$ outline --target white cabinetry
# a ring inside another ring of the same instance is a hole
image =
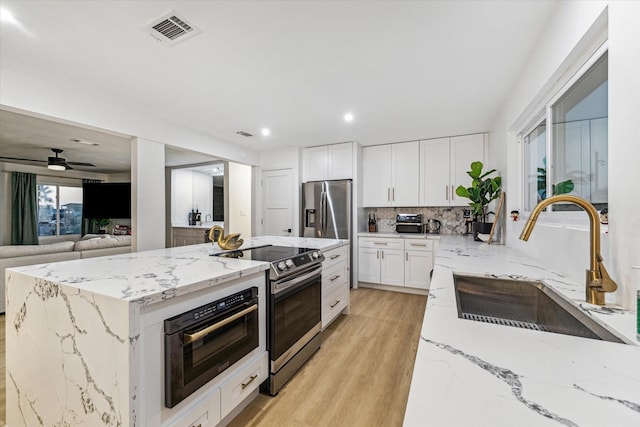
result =
[[[419,199],[419,142],[411,142],[367,147],[363,149],[363,199],[364,206],[417,206]]]
[[[440,138],[420,141],[420,177],[419,182],[421,183],[419,204],[429,206],[468,206],[468,199],[460,198],[455,194],[455,188],[459,185],[468,186],[471,182],[467,172],[472,161],[484,161],[484,134],[474,134],[447,138]]]
[[[404,252],[402,239],[393,238],[378,238],[368,237],[359,239],[359,271],[358,280],[364,282],[397,286],[404,286],[404,269],[403,258]]]
[[[428,289],[430,284],[430,274],[433,267],[434,259],[433,240],[411,239],[405,239],[404,243],[405,253],[404,278],[404,285],[415,288]]]
[[[338,144],[306,148],[303,151],[303,168],[302,172],[303,178],[303,182],[324,180],[347,179],[353,178],[353,143],[347,143]]]
[[[349,246],[347,245],[324,252],[325,261],[323,262],[322,281],[322,306],[321,310],[322,326],[324,330],[342,311],[348,310],[349,302],[349,277],[348,268]]]
[[[368,283],[422,289],[428,289],[430,284],[430,276],[434,261],[434,249],[438,241],[423,238],[365,237],[359,237],[359,268],[358,281]]]

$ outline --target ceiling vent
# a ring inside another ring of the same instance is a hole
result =
[[[188,22],[173,11],[171,11],[160,18],[152,22],[145,27],[144,30],[159,41],[171,46],[193,37],[201,32],[198,28]]]
[[[253,135],[247,132],[243,131],[237,131],[236,133],[239,135],[246,137],[252,137]]]

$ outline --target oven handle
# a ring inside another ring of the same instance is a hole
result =
[[[296,277],[292,279],[286,279],[282,281],[278,281],[273,283],[272,292],[274,295],[288,289],[314,276],[318,274],[322,271],[322,265],[318,266],[309,272],[303,275]]]
[[[185,333],[183,339],[184,345],[191,343],[200,339],[212,332],[223,327],[228,324],[254,311],[258,310],[258,306],[259,305],[255,304],[237,313],[203,329],[194,333],[189,334]]]

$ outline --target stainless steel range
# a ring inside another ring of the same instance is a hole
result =
[[[270,358],[270,376],[262,389],[275,396],[284,385],[297,371],[320,347],[321,313],[321,298],[322,264],[324,257],[320,251],[316,249],[275,246],[264,246],[244,250],[227,252],[215,255],[220,256],[265,261],[271,264],[268,283],[267,330],[267,346]]]

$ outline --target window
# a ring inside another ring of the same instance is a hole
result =
[[[608,56],[606,51],[591,66],[547,105],[546,117],[533,128],[523,132],[523,144],[524,210],[530,212],[537,203],[551,195],[564,194],[572,194],[591,202],[598,210],[607,207],[608,197]],[[581,210],[573,204],[553,204],[549,208],[554,211],[564,211]]]
[[[44,184],[38,184],[38,236],[55,236],[75,234],[81,234],[82,216],[82,188],[78,187]]]

